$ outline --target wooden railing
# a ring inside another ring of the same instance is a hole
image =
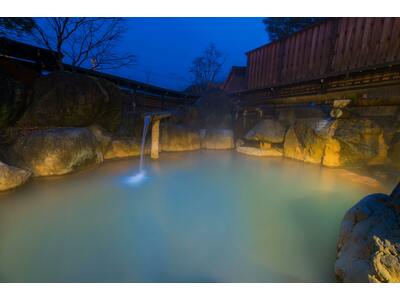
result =
[[[259,89],[305,81],[325,78],[342,74],[372,69],[378,67],[400,64],[400,18],[334,18],[315,25],[297,33],[285,39],[271,43],[248,52],[248,71],[247,76],[248,89]]]

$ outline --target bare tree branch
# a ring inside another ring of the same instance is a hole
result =
[[[133,54],[118,52],[116,47],[124,32],[123,19],[119,18],[67,18],[57,17],[55,18],[36,18],[36,25],[32,31],[31,35],[36,42],[47,48],[56,52],[56,59],[60,68],[62,67],[63,59],[75,66],[81,66],[90,67],[97,70],[102,69],[111,69],[134,64],[136,60]]]
[[[225,62],[225,58],[224,54],[219,51],[213,43],[209,43],[211,44],[204,50],[203,55],[194,59],[191,66],[190,65],[189,71],[192,75],[192,82],[191,89],[194,94],[200,94],[204,90],[208,88],[210,84],[216,83],[217,78],[221,71],[222,67]]]

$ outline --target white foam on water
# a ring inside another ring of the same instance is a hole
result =
[[[145,171],[141,171],[136,174],[132,176],[127,177],[126,183],[136,186],[141,184],[142,183],[148,178]]]

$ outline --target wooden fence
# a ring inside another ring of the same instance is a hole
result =
[[[247,53],[248,63],[248,89],[259,89],[298,82],[325,78],[331,76],[350,73],[382,66],[387,66],[400,63],[400,18],[334,18],[315,25],[297,33],[285,39],[271,43],[253,50]]]

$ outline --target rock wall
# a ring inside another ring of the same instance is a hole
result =
[[[200,135],[198,131],[181,125],[177,125],[169,123],[161,123],[161,130],[160,141],[161,151],[171,152],[182,151],[187,151],[196,150],[200,149]]]
[[[201,135],[201,148],[205,149],[218,150],[226,150],[235,148],[234,137],[234,133],[232,129],[206,129],[203,131],[203,135]]]
[[[289,158],[330,167],[357,167],[380,166],[400,167],[399,163],[400,137],[400,124],[395,118],[375,119],[356,117],[350,118],[313,118],[297,119],[290,125],[276,119],[263,119],[253,128],[248,131],[244,138],[248,142],[257,142],[256,147],[265,148],[266,144],[283,150],[284,156]]]
[[[8,127],[13,125],[20,117],[23,113],[26,108],[27,104],[27,91],[25,87],[22,83],[18,82],[11,78],[0,74],[0,131],[1,131]]]
[[[0,191],[11,189],[24,183],[31,176],[50,176],[66,174],[102,162],[105,156],[123,156],[111,133],[115,132],[121,127],[122,105],[125,93],[112,83],[105,80],[68,72],[56,72],[37,78],[29,84],[19,81],[8,74],[0,74],[0,155],[3,162],[0,162]]]
[[[93,124],[97,124],[112,132],[117,130],[121,124],[122,112],[122,99],[125,95],[118,87],[108,81],[70,72],[54,72],[47,76],[38,78],[34,85],[32,95],[29,106],[17,124],[21,127],[78,127],[89,126]]]

